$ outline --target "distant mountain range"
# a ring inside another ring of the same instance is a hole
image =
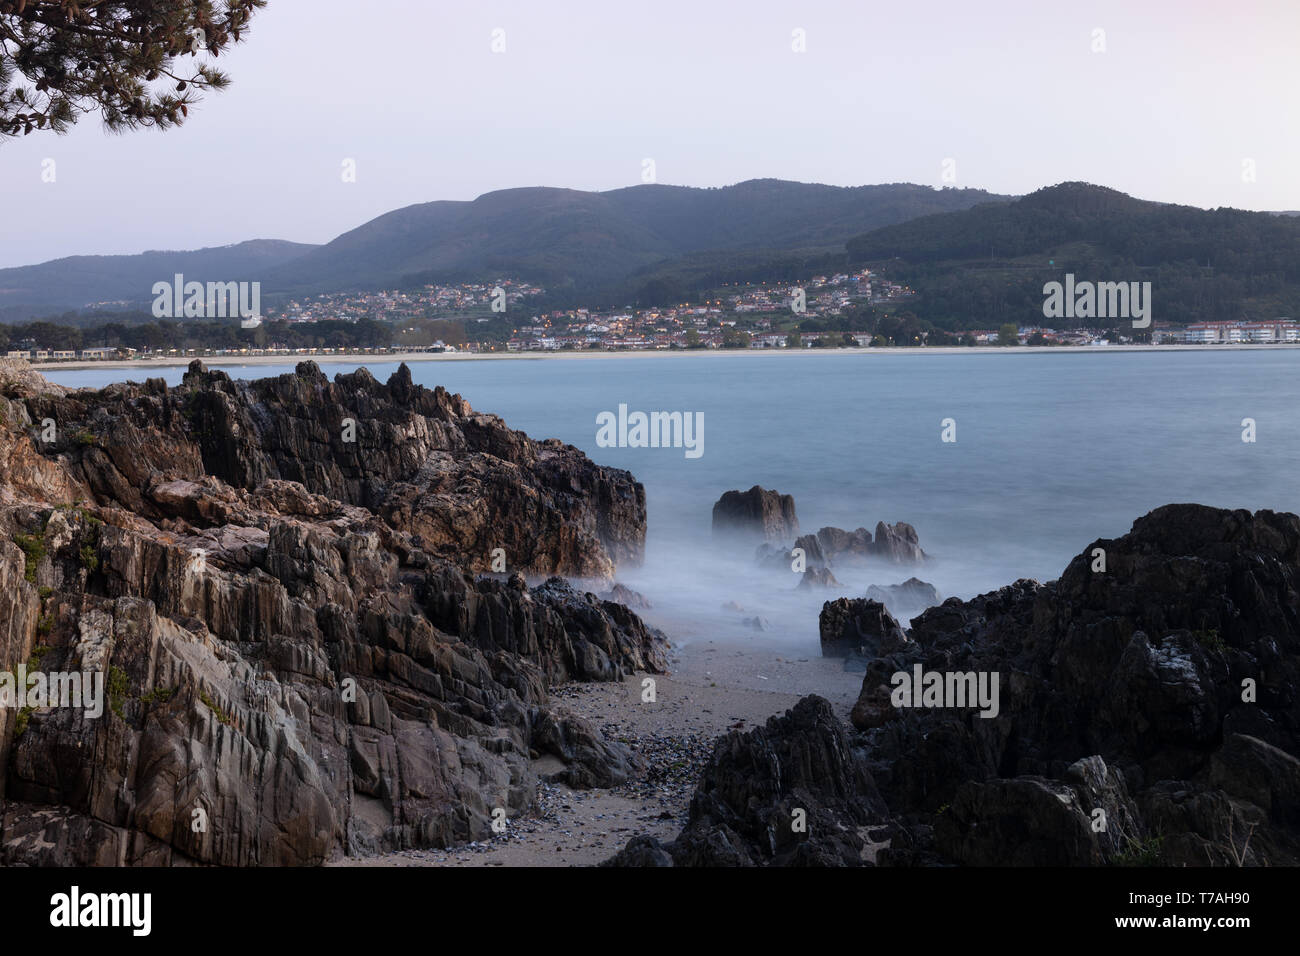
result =
[[[927,216],[868,232],[846,242],[849,265],[876,265],[918,291],[912,311],[942,328],[996,327],[1005,321],[1026,325],[1043,304],[1043,284],[1073,273],[1078,279],[1113,282],[1152,281],[1155,321],[1182,322],[1223,319],[1300,317],[1300,220],[1293,216],[1222,208],[1211,210],[1139,200],[1114,190],[1084,183],[1065,183],[1034,192],[1018,200],[985,204],[957,212]]]
[[[8,314],[30,313],[69,309],[78,309],[105,302],[151,302],[154,282],[171,281],[176,272],[201,281],[264,274],[270,268],[303,256],[316,246],[277,240],[252,240],[229,246],[187,251],[150,251],[135,255],[74,256],[34,265],[0,270],[0,306]]]
[[[661,305],[685,301],[724,283],[795,280],[845,268],[873,266],[918,291],[906,307],[940,328],[996,327],[1005,322],[1026,323],[1041,306],[1043,284],[1070,273],[1097,281],[1153,281],[1156,321],[1300,315],[1300,219],[1295,214],[1210,210],[1139,200],[1111,189],[1083,183],[1064,183],[1018,198],[965,189],[936,189],[910,184],[839,187],[765,179],[715,189],[647,184],[600,193],[542,187],[500,190],[467,202],[443,201],[409,206],[380,216],[320,247],[265,239],[188,252],[149,252],[134,256],[80,256],[0,271],[0,319],[14,321],[113,301],[148,307],[153,284],[179,274],[196,281],[261,281],[264,302],[279,296],[514,277],[542,283],[549,292],[535,307]]]
[[[264,240],[190,252],[150,252],[135,256],[80,256],[0,271],[0,308],[10,313],[83,308],[93,303],[117,301],[149,302],[154,281],[169,281],[176,271],[196,281],[261,281],[264,296],[392,287],[435,281],[476,281],[508,275],[579,293],[618,286],[638,271],[691,254],[801,250],[842,253],[845,240],[866,231],[926,214],[958,210],[1001,197],[977,189],[935,189],[909,184],[838,187],[768,179],[715,189],[646,184],[601,193],[542,187],[495,191],[472,201],[441,201],[409,206],[378,217],[321,246]]]

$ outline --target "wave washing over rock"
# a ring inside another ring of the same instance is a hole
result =
[[[608,786],[626,779],[640,758],[580,719],[552,711],[547,688],[566,680],[608,681],[666,666],[666,640],[625,607],[580,591],[556,576],[531,589],[522,574],[610,579],[616,565],[640,560],[645,536],[645,492],[629,473],[597,466],[571,445],[531,439],[442,390],[414,386],[405,365],[384,385],[363,370],[330,380],[311,362],[281,377],[244,383],[195,363],[176,389],[157,381],[67,392],[22,369],[0,368],[0,671],[103,672],[109,704],[97,720],[71,707],[0,708],[0,864],[315,864],[341,855],[464,842],[488,835],[494,811],[526,812],[536,798],[539,756],[559,758],[551,778],[576,787]],[[487,578],[499,547],[512,575]]]
[[[1300,517],[1170,504],[1143,517],[1120,539],[1097,541],[1071,562],[1059,580],[1045,585],[1027,579],[966,602],[953,598],[915,618],[907,638],[879,604],[869,601],[828,603],[822,628],[833,637],[849,630],[857,647],[864,632],[890,635],[875,642],[850,729],[839,722],[828,702],[813,696],[758,730],[727,735],[714,748],[679,838],[667,844],[640,836],[609,862],[616,865],[1226,865],[1300,865]],[[998,676],[997,713],[982,717],[973,706],[897,706],[895,674],[929,673]],[[870,610],[870,628],[854,620]]]

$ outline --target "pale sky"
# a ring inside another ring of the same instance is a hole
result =
[[[941,186],[945,159],[954,160],[955,185],[1019,194],[1065,180],[1087,180],[1151,200],[1252,209],[1300,209],[1300,134],[1295,105],[1300,86],[1300,4],[1294,0],[1025,0],[890,2],[851,0],[657,0],[653,3],[570,0],[274,0],[252,20],[249,39],[218,61],[234,80],[228,91],[208,95],[181,129],[110,135],[90,116],[64,137],[40,132],[0,145],[0,268],[70,255],[198,248],[263,237],[320,243],[396,207],[438,199],[469,199],[494,189],[534,185],[605,189],[640,183],[643,159],[653,159],[658,182],[715,187],[762,176],[843,185],[906,181]],[[356,160],[356,183],[342,182],[343,160]],[[41,182],[44,159],[55,160],[55,183]],[[495,29],[504,30],[505,52],[491,51]],[[806,52],[794,52],[795,30],[804,30]]]

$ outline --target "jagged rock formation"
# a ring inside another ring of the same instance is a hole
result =
[[[817,536],[812,534],[805,534],[795,539],[794,548],[803,550],[805,559],[805,567],[810,568],[826,567],[828,563],[820,542]]]
[[[533,806],[542,754],[562,761],[554,776],[576,786],[610,785],[626,778],[638,758],[550,702],[547,688],[565,680],[608,680],[665,666],[665,640],[625,607],[577,590],[558,577],[530,589],[521,573],[607,577],[617,562],[638,560],[644,538],[644,491],[626,472],[598,467],[571,446],[532,440],[442,390],[414,387],[405,365],[384,385],[363,371],[329,380],[310,362],[277,379],[241,383],[195,364],[174,390],[157,381],[70,392],[10,369],[0,372],[0,670],[85,671],[105,674],[110,702],[97,720],[69,707],[0,708],[0,864],[312,864],[338,855],[471,840],[487,836],[495,809],[512,818]],[[474,577],[490,566],[493,547],[505,548],[509,578]]]
[[[636,837],[604,866],[851,866],[870,862],[875,847],[871,831],[888,813],[863,762],[853,754],[841,724],[826,699],[810,695],[781,716],[770,717],[765,726],[745,733],[733,732],[718,740],[690,805],[688,821],[678,838],[667,846],[650,837]]]
[[[798,536],[790,548],[764,541],[755,550],[755,560],[760,567],[770,570],[789,570],[795,561],[794,548],[802,551],[803,566],[808,569],[862,564],[870,561],[881,560],[894,564],[916,564],[925,561],[927,556],[920,547],[917,531],[904,521],[889,526],[881,521],[877,524],[875,540],[867,529],[859,528],[851,532],[832,527],[823,527],[817,533]],[[773,531],[767,538],[780,541],[782,536]],[[717,533],[717,508],[715,504],[715,537]],[[755,487],[749,494],[762,490]]]
[[[851,654],[872,658],[894,653],[905,648],[908,640],[898,622],[891,616],[882,603],[867,599],[840,598],[824,604],[819,616],[819,630],[822,656],[843,657]]]
[[[717,540],[758,540],[777,541],[786,540],[798,534],[798,521],[793,497],[755,485],[747,491],[732,490],[725,492],[712,508],[712,534]]]
[[[1144,855],[1169,865],[1224,864],[1234,857],[1278,865],[1300,863],[1300,647],[1300,518],[1289,514],[1221,510],[1194,505],[1169,505],[1140,518],[1122,538],[1093,542],[1052,585],[1024,581],[968,602],[948,601],[913,620],[911,633],[929,670],[998,672],[1002,679],[1000,713],[991,720],[949,710],[910,711],[873,733],[870,754],[874,766],[890,766],[888,780],[876,775],[892,804],[930,812],[950,802],[930,850],[961,863],[989,862],[997,851],[971,835],[995,830],[998,818],[1029,811],[1015,808],[1031,787],[1069,785],[1067,766],[1095,754],[1118,776],[1109,790],[1131,820],[1121,854]],[[1091,852],[1061,849],[1068,841],[1064,824],[1037,820],[1035,859],[1097,859]],[[1094,571],[1096,549],[1105,550],[1105,571]],[[1059,816],[1059,807],[1032,801]]]
[[[818,530],[814,538],[819,544],[821,553],[830,561],[838,558],[842,560],[865,559],[872,553],[872,536],[870,531],[861,527],[851,532],[838,528],[826,526]]]
[[[888,525],[882,522],[878,522],[875,533],[875,538],[871,545],[871,554],[897,564],[914,564],[924,561],[926,556],[920,547],[917,533],[911,525],[904,522]]]
[[[844,801],[868,800],[868,817],[827,803],[829,816],[805,838],[810,842],[868,830],[879,865],[1300,865],[1300,516],[1170,504],[1143,517],[1121,538],[1094,542],[1050,585],[1025,580],[965,602],[952,598],[913,620],[908,642],[887,642],[870,662],[851,722],[859,729],[844,760],[824,767],[821,786]],[[623,864],[789,862],[799,859],[856,866],[853,853],[772,854],[772,806],[785,807],[801,777],[793,771],[774,788],[738,783],[726,802],[734,815],[694,813],[680,839],[665,847],[635,841],[615,861]],[[975,705],[895,706],[896,676],[919,666],[932,674],[998,677],[997,714],[981,717]],[[855,603],[833,602],[823,614],[827,632],[856,631]],[[738,747],[735,733],[718,745],[722,753]]]
[[[815,536],[805,536],[818,545],[818,557],[830,566],[839,563],[859,563],[867,559],[876,558],[899,564],[912,564],[924,561],[926,556],[920,547],[916,530],[906,522],[891,524],[877,522],[874,540],[871,532],[861,526],[852,532],[830,526],[819,529]]]

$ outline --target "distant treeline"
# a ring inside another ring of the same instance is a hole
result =
[[[49,350],[75,350],[98,347],[121,347],[139,350],[198,349],[226,349],[274,345],[292,348],[367,348],[386,347],[394,343],[394,329],[390,325],[370,319],[363,319],[354,323],[346,321],[321,321],[310,323],[265,322],[256,329],[241,329],[236,321],[158,320],[134,324],[128,321],[111,321],[83,328],[46,320],[16,325],[0,325],[0,351],[32,347]]]

